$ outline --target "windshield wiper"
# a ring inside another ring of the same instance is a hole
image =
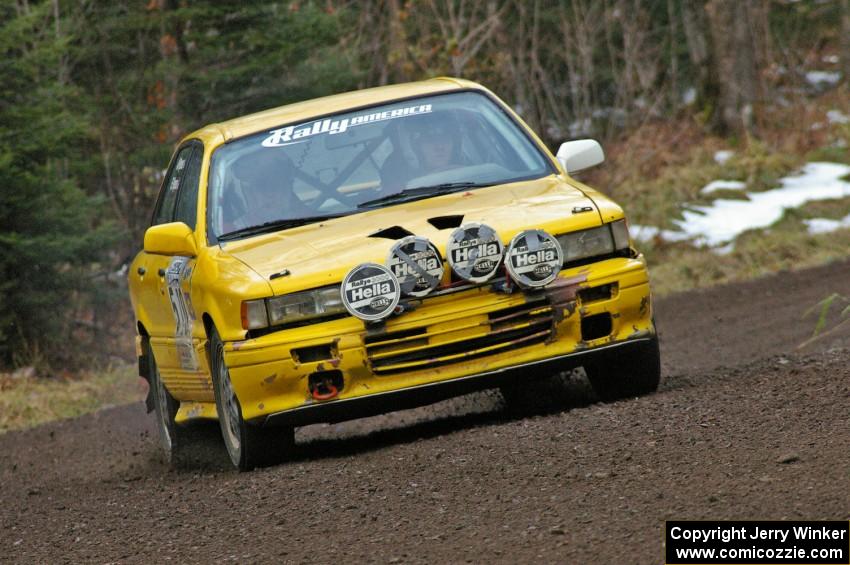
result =
[[[407,202],[430,197],[436,195],[449,193],[460,190],[472,188],[478,188],[490,186],[495,183],[481,183],[465,181],[463,182],[455,182],[405,189],[399,192],[394,193],[358,204],[357,208],[369,208],[385,204]]]
[[[259,225],[242,228],[217,236],[217,241],[227,241],[243,237],[276,231],[318,222],[347,215],[348,213],[336,214],[298,218],[276,220],[264,223]]]

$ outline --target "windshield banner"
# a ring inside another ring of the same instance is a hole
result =
[[[352,117],[335,120],[330,118],[318,120],[304,124],[290,126],[270,131],[268,137],[263,140],[262,145],[266,147],[279,147],[299,143],[315,136],[323,134],[333,135],[345,132],[352,127],[393,119],[429,113],[433,110],[431,104],[422,104],[389,110],[360,114]]]

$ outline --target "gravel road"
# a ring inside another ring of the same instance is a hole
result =
[[[315,426],[298,431],[297,455],[291,463],[246,474],[215,468],[175,472],[157,458],[152,419],[139,404],[113,408],[80,418],[0,435],[0,562],[259,562],[492,563],[541,562],[578,563],[661,563],[664,519],[850,519],[850,362],[850,333],[833,335],[799,351],[795,348],[810,335],[815,321],[802,312],[832,292],[850,295],[850,262],[672,296],[656,304],[661,333],[664,379],[657,395],[610,404],[597,403],[581,375],[570,377],[563,394],[545,393],[553,401],[518,411],[505,409],[497,392],[474,394],[424,408],[331,426]]]

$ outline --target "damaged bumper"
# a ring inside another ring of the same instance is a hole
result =
[[[645,342],[654,336],[648,278],[643,258],[615,258],[563,271],[552,284],[540,291],[504,293],[484,286],[424,299],[415,310],[376,326],[367,327],[357,318],[346,318],[277,332],[254,339],[226,344],[225,356],[233,385],[241,403],[244,418],[260,423],[301,425],[318,422],[342,420],[424,404],[466,392],[499,386],[507,380],[545,375],[579,366],[590,355],[616,355],[619,350]]]
[[[598,347],[553,358],[531,362],[478,374],[365,396],[343,399],[333,402],[313,404],[269,415],[262,420],[265,426],[301,426],[319,423],[332,423],[422,406],[457,396],[519,382],[531,382],[559,372],[575,369],[594,358],[620,354],[649,345],[652,338],[645,337]]]

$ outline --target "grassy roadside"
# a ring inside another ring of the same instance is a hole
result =
[[[695,248],[685,244],[671,244],[658,247],[650,243],[643,243],[640,247],[647,257],[650,267],[653,292],[659,296],[691,289],[750,279],[785,270],[794,270],[817,266],[847,258],[850,247],[850,229],[842,229],[831,233],[812,235],[808,234],[801,222],[798,226],[787,229],[778,227],[767,230],[755,230],[740,236],[733,252],[723,255],[719,255],[708,249]]]
[[[623,206],[631,223],[675,231],[684,211],[694,206],[709,205],[717,198],[747,199],[747,194],[777,188],[780,179],[794,172],[807,162],[826,161],[850,164],[850,94],[846,85],[817,98],[803,100],[786,107],[775,106],[770,124],[761,126],[758,139],[723,139],[706,135],[702,127],[690,116],[679,120],[645,124],[621,139],[606,144],[606,166],[590,170],[584,180],[612,197]],[[730,282],[745,280],[779,271],[811,267],[848,257],[850,229],[840,229],[829,233],[811,234],[803,220],[818,218],[839,220],[850,214],[850,199],[811,201],[796,209],[787,210],[779,220],[767,228],[750,230],[738,236],[731,249],[721,252],[686,242],[667,241],[660,237],[636,243],[648,258],[655,294],[661,295]],[[739,181],[745,185],[743,190],[723,189],[707,194],[700,193],[703,187],[715,180]],[[718,152],[723,152],[725,158],[718,158]]]
[[[839,220],[850,214],[850,198],[810,201],[797,208],[785,210],[781,218],[766,228],[748,230],[736,238],[730,251],[723,252],[685,242],[670,242],[660,238],[638,242],[638,247],[646,254],[652,276],[654,292],[660,295],[719,284],[750,279],[779,271],[807,268],[846,258],[850,247],[850,229],[843,228],[827,233],[811,233],[805,221],[813,219]],[[764,153],[764,147],[758,147],[758,157],[744,154],[721,167],[703,163],[696,166],[673,167],[649,184],[634,201],[623,201],[627,212],[636,224],[647,223],[669,229],[675,229],[674,220],[681,218],[681,211],[691,205],[710,204],[714,198],[747,198],[746,193],[727,190],[717,191],[709,196],[699,194],[708,169],[716,172],[712,179],[739,180],[747,184],[746,192],[755,192],[775,187],[779,178],[792,172],[805,162],[817,160],[824,151],[811,152],[805,155],[793,156]],[[669,195],[660,197],[666,204],[666,210],[655,209],[654,214],[647,214],[645,204],[648,194],[655,198],[663,192],[665,179],[674,177],[689,188],[682,199]],[[834,162],[850,163],[850,154],[845,150],[844,156],[831,155]],[[745,176],[741,162],[749,162],[751,172]],[[689,183],[686,179],[700,179]]]
[[[638,248],[645,253],[650,267],[654,292],[659,295],[754,278],[781,271],[808,268],[847,258],[850,247],[850,229],[843,228],[827,233],[811,233],[804,220],[819,219],[839,220],[850,214],[850,198],[811,201],[798,208],[785,210],[781,218],[766,229],[751,229],[737,237],[730,252],[720,253],[707,247],[695,246],[685,242],[669,242],[659,239],[638,242]]]
[[[55,377],[14,377],[9,374],[0,374],[0,434],[13,430],[22,429],[55,420],[74,417],[110,406],[143,400],[147,385],[138,377],[135,365],[129,364],[101,371],[85,373],[71,379]]]

